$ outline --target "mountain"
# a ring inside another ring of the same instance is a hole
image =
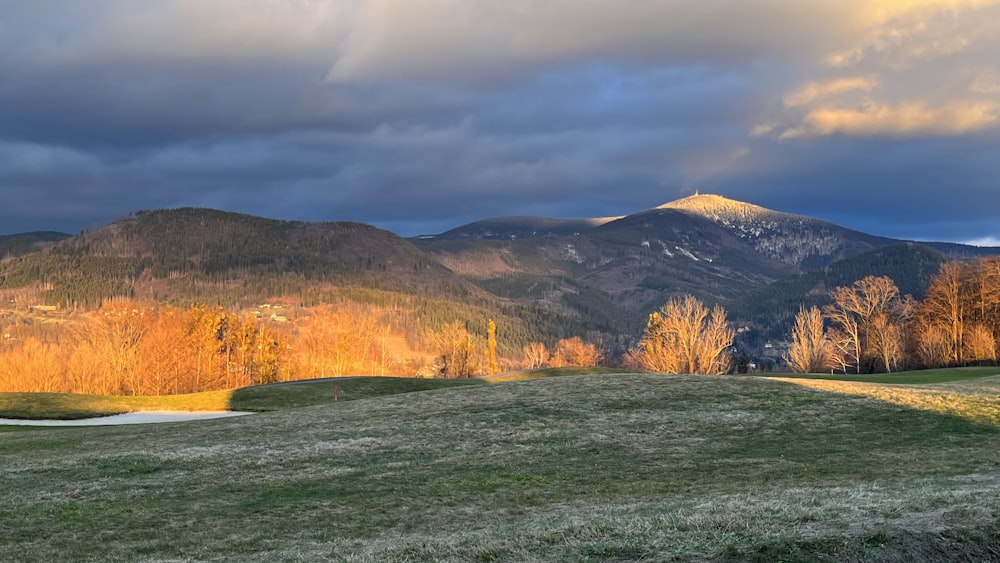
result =
[[[1000,249],[988,249],[948,243],[913,243],[867,234],[814,218],[781,212],[711,194],[698,194],[619,218],[562,220],[524,217],[482,220],[414,243],[452,270],[495,294],[583,317],[598,314],[605,325],[615,325],[634,334],[641,330],[646,314],[674,294],[690,293],[704,300],[726,304],[735,319],[770,319],[781,325],[792,303],[809,302],[836,285],[846,285],[867,275],[889,275],[905,293],[920,295],[943,260],[1000,254]]]
[[[488,240],[502,240],[557,235],[571,235],[589,231],[594,228],[620,218],[618,217],[587,219],[558,219],[543,217],[520,216],[518,217],[503,217],[480,220],[451,230],[438,235],[417,238],[431,238],[439,240],[460,240],[465,239]]]
[[[172,298],[171,285],[182,287],[194,279],[222,283],[294,273],[307,279],[397,288],[409,291],[476,292],[476,287],[458,278],[404,239],[392,233],[359,223],[308,223],[275,220],[213,210],[187,208],[141,212],[96,231],[63,239],[45,250],[11,259],[2,268],[2,284],[9,287],[35,282],[52,287],[61,298],[98,299],[120,293],[116,288],[128,286],[131,294],[155,280],[184,280],[179,284],[162,283]]]
[[[20,256],[41,250],[52,244],[70,237],[71,235],[58,232],[44,231],[7,235],[0,235],[0,259],[12,257]]]
[[[454,271],[488,288],[536,278],[561,279],[562,296],[578,293],[581,287],[596,290],[629,309],[648,309],[666,294],[687,292],[712,301],[729,300],[752,288],[760,287],[805,270],[826,266],[834,261],[896,242],[862,233],[819,220],[775,211],[713,195],[696,195],[620,218],[564,220],[519,217],[479,221],[433,237],[422,237],[413,242]]]
[[[659,209],[673,209],[707,219],[728,230],[750,243],[757,252],[772,259],[803,269],[813,269],[822,267],[838,259],[850,256],[882,246],[894,244],[898,241],[850,230],[828,222],[813,218],[775,211],[751,204],[732,200],[716,195],[705,194],[692,196],[662,205]]]
[[[407,240],[385,230],[359,223],[283,221],[208,209],[183,208],[140,212],[98,230],[66,238],[41,250],[0,261],[0,309],[22,309],[36,305],[52,305],[61,308],[94,308],[109,299],[124,297],[177,304],[213,304],[252,309],[272,299],[286,299],[301,305],[353,302],[391,312],[395,328],[415,342],[425,338],[425,333],[457,319],[485,335],[487,321],[493,319],[506,336],[503,345],[511,355],[527,342],[604,329],[587,321],[500,297],[459,276]]]
[[[590,219],[557,219],[541,217],[508,217],[485,219],[438,235],[404,239],[388,231],[359,223],[282,221],[214,210],[189,208],[140,212],[98,230],[71,237],[52,232],[0,238],[6,257],[0,261],[0,300],[91,307],[106,299],[123,296],[179,303],[251,304],[270,297],[292,296],[304,304],[349,300],[405,309],[415,332],[456,319],[478,326],[493,317],[511,337],[509,347],[597,331],[610,343],[629,345],[640,335],[648,313],[674,295],[691,294],[707,302],[725,304],[733,321],[771,327],[778,335],[801,303],[821,303],[830,287],[848,284],[867,275],[889,275],[904,292],[919,296],[944,260],[1000,254],[1000,250],[945,243],[914,243],[873,236],[813,218],[779,212],[713,195],[700,194],[621,217]]]

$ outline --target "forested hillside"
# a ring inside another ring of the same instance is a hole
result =
[[[147,211],[21,256],[8,257],[0,265],[0,378],[3,389],[130,393],[171,392],[327,375],[374,374],[467,376],[520,367],[528,345],[545,362],[595,361],[621,332],[616,315],[577,315],[544,303],[527,303],[495,295],[455,274],[405,240],[389,232],[356,223],[305,223],[274,220],[204,209]],[[582,310],[594,308],[586,297],[580,299]],[[164,370],[174,375],[162,380]]]
[[[918,299],[923,297],[933,277],[948,259],[944,254],[927,245],[916,243],[903,243],[871,251],[834,262],[824,269],[804,272],[750,291],[726,303],[732,320],[756,326],[765,340],[788,340],[794,317],[801,306],[823,306],[830,302],[829,291],[835,287],[846,286],[867,276],[884,276],[893,280],[902,295],[910,295]]]
[[[0,347],[8,387],[18,388],[17,373],[28,365],[53,380],[92,364],[78,361],[106,345],[108,317],[144,319],[135,348],[147,359],[162,338],[188,347],[189,355],[213,348],[215,371],[201,379],[214,382],[255,382],[332,373],[465,376],[507,369],[588,362],[627,362],[648,327],[649,315],[671,299],[689,296],[726,309],[741,366],[763,358],[772,366],[783,362],[781,343],[790,342],[793,322],[801,306],[825,306],[832,290],[869,276],[890,278],[900,294],[920,299],[943,264],[952,259],[998,254],[998,250],[955,245],[899,242],[851,231],[822,221],[776,212],[715,196],[699,195],[620,218],[569,220],[523,217],[484,220],[443,234],[410,240],[368,225],[345,222],[304,223],[194,208],[140,212],[102,228],[68,238],[53,232],[0,238],[0,328],[4,337]],[[275,368],[247,367],[245,346],[261,338],[276,346]],[[90,378],[120,389],[133,389],[121,370]],[[214,345],[202,346],[203,319],[214,319]],[[122,363],[113,346],[98,354]],[[192,378],[192,366],[171,368]]]
[[[54,243],[68,238],[70,235],[57,232],[45,231],[43,232],[35,232],[10,235],[0,235],[0,259],[19,256],[41,250]]]

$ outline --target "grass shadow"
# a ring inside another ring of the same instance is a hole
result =
[[[970,529],[960,528],[929,532],[918,532],[896,529],[890,531],[879,526],[856,537],[802,538],[795,538],[766,542],[755,542],[745,546],[730,545],[713,560],[722,563],[748,562],[769,563],[775,561],[835,561],[847,563],[856,562],[911,562],[996,561],[1000,560],[1000,525]]]
[[[228,405],[229,410],[258,412],[293,409],[354,400],[455,387],[484,384],[478,379],[428,379],[378,376],[380,377],[357,377],[331,378],[319,380],[305,380],[255,386],[238,389],[232,392]]]

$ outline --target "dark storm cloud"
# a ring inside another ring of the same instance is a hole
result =
[[[766,0],[736,4],[721,0],[635,3],[628,11],[610,0],[485,1],[473,0],[156,0],[85,0],[61,3],[58,11],[40,3],[0,1],[0,233],[42,229],[78,230],[141,209],[192,205],[215,207],[279,218],[368,221],[408,235],[439,231],[486,216],[529,214],[570,217],[622,215],[702,190],[783,210],[819,216],[883,235],[928,239],[969,240],[1000,236],[1000,193],[995,184],[1000,81],[997,4],[994,0],[898,2]]]

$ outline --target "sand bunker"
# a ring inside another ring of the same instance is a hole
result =
[[[5,425],[32,426],[86,426],[140,424],[193,421],[253,414],[249,412],[231,411],[205,411],[199,412],[177,411],[145,411],[108,416],[71,420],[29,420],[0,418],[0,424]]]

